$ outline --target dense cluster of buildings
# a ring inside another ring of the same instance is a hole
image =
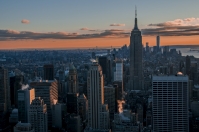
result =
[[[101,49],[45,51],[40,51],[36,50],[30,51],[0,51],[0,57],[4,58],[0,60],[0,120],[0,132],[45,132],[49,131],[64,132],[150,132],[199,132],[199,74],[198,67],[199,59],[189,56],[182,56],[181,52],[167,46],[160,47],[160,35],[157,36],[157,45],[151,48],[147,42],[145,48],[142,43],[142,36],[137,23],[137,15],[136,13],[134,29],[131,32],[129,47],[125,45],[118,49]]]

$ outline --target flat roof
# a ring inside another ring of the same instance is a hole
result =
[[[184,75],[186,76],[182,75],[178,75],[180,76],[176,75],[178,76],[172,75],[165,76],[167,75],[163,76],[159,76],[155,75],[157,76],[152,76],[152,80],[155,81],[188,81],[189,80],[188,76]]]

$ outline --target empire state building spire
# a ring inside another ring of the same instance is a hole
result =
[[[137,21],[137,7],[135,5],[135,18],[134,31],[135,29],[138,30]]]
[[[137,19],[137,9],[135,9],[135,22],[133,30],[131,31],[130,42],[130,82],[129,80],[130,85],[129,89],[132,90],[142,90],[143,88],[143,73],[142,66],[143,68],[142,61],[143,60],[142,53],[143,48],[142,45],[142,37],[141,32],[138,28]]]

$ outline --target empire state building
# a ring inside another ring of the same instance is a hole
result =
[[[143,70],[142,63],[142,55],[143,57],[142,48],[142,39],[141,32],[138,28],[137,21],[137,9],[135,12],[135,23],[134,28],[131,32],[130,41],[130,90],[142,90],[143,88],[143,73],[142,68]]]

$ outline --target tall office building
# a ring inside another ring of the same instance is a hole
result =
[[[112,83],[114,87],[116,90],[115,95],[116,93],[116,99],[118,100],[122,100],[123,98],[123,90],[124,92],[123,87],[123,82],[121,81],[115,81]]]
[[[68,93],[67,96],[67,113],[73,114],[71,113],[78,114],[79,112],[78,97],[80,95],[77,93]]]
[[[23,123],[28,123],[28,111],[30,107],[30,105],[33,99],[34,101],[35,97],[35,91],[34,89],[30,89],[27,87],[28,88],[18,90],[18,121],[21,121]]]
[[[163,49],[163,53],[164,55],[168,55],[170,51],[169,46],[164,46]]]
[[[186,56],[186,75],[188,75],[189,77],[190,73],[191,61],[190,57],[188,56]]]
[[[64,119],[66,112],[66,105],[65,104],[61,104],[57,103],[58,104],[54,104],[52,107],[52,109],[53,115],[52,113],[53,121],[53,127],[60,129],[64,127],[64,124],[63,126],[65,119],[65,117]]]
[[[118,60],[117,59],[116,64],[114,75],[114,81],[123,81],[123,64],[122,60]]]
[[[20,74],[19,76],[19,74],[15,76],[14,90],[14,104],[17,109],[18,107],[18,100],[17,102],[18,94],[17,96],[18,90],[22,88],[22,85],[24,81],[24,76]],[[12,96],[11,100],[13,98]]]
[[[48,127],[47,123],[48,121],[47,114],[47,107],[45,103],[44,105],[44,100],[39,97],[36,97],[32,102],[30,106],[29,113],[29,124],[30,122],[32,126],[35,130],[35,132],[46,132],[48,131]]]
[[[69,74],[68,78],[69,76],[68,80],[69,78],[68,83],[68,92],[71,93],[77,93],[78,91],[78,80],[77,71],[73,64],[70,64],[69,70]]]
[[[21,90],[22,85],[24,81],[24,77],[22,72],[15,72],[13,71],[9,73],[9,77],[10,91],[10,95],[11,105],[13,105],[17,108],[18,106],[17,97],[18,99],[17,92],[20,88]]]
[[[44,80],[54,80],[54,66],[51,64],[47,64],[43,66],[44,70]]]
[[[109,84],[107,83],[111,82],[111,72],[112,68],[111,70],[112,63],[111,65],[111,59],[107,56],[101,56],[99,57],[98,58],[98,62],[102,69],[103,75],[105,79],[105,84]]]
[[[198,62],[196,61],[191,61],[190,70],[189,79],[192,80],[193,80],[193,84],[196,85],[199,83],[198,80]]]
[[[81,94],[78,98],[79,113],[80,116],[83,122],[87,119],[88,105],[88,101],[85,95],[83,94]]]
[[[52,105],[56,104],[56,102],[58,99],[58,82],[55,80],[41,80],[37,82],[32,82],[30,83],[30,87],[34,88],[35,90],[35,97],[41,97],[44,101],[47,106],[48,120],[48,126],[51,127],[52,125]]]
[[[0,112],[5,112],[9,110],[11,104],[10,103],[10,90],[8,78],[8,73],[7,69],[5,69],[2,67],[0,67]]]
[[[142,90],[143,88],[143,71],[142,64],[143,54],[142,49],[143,51],[142,44],[142,37],[141,32],[138,28],[137,21],[137,11],[136,9],[135,16],[135,23],[134,28],[131,32],[130,41],[130,90]]]
[[[93,63],[90,68],[88,73],[87,84],[87,88],[88,106],[88,124],[87,129],[96,130],[102,130],[109,129],[109,115],[108,106],[104,104],[104,82],[103,78],[102,69],[100,65],[96,63]]]
[[[115,101],[117,101],[115,98],[115,88],[112,86],[104,86],[104,99],[106,104],[108,104],[108,107],[110,116],[110,120],[113,120],[114,118],[114,114],[116,110],[116,106],[114,105],[116,105]]]
[[[160,48],[160,37],[159,34],[156,38],[156,40],[157,52],[159,52]]]
[[[146,43],[146,52],[149,53],[150,51],[149,43],[147,41]]]
[[[153,99],[152,104],[153,114],[153,131],[156,132],[189,132],[189,125],[188,104],[188,76],[185,76],[181,73],[179,73],[175,76],[153,76],[152,79],[152,95]]]
[[[184,66],[185,68],[184,63],[182,60],[179,62],[179,72],[183,72],[181,73],[185,74],[184,71]]]

